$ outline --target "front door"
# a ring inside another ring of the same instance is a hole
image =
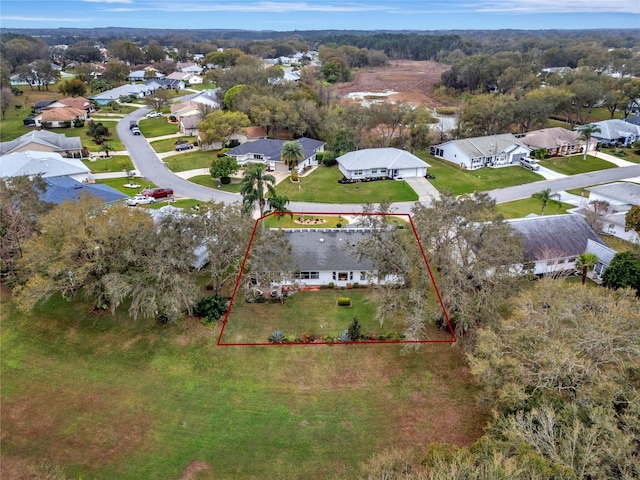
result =
[[[392,178],[394,178],[398,177],[398,169],[394,169],[390,172],[392,172]]]

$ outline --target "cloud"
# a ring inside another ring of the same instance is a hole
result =
[[[182,3],[168,2],[153,2],[147,6],[119,7],[104,10],[115,12],[146,11],[182,12],[221,12],[244,13],[283,13],[306,12],[333,13],[347,13],[385,11],[388,7],[381,5],[367,5],[356,3],[321,4],[302,2],[259,2],[238,4],[228,3],[208,3],[186,2]],[[106,2],[121,3],[130,3],[129,0],[104,0]],[[84,0],[98,2],[103,0]]]
[[[49,22],[53,23],[70,22],[85,22],[90,21],[95,19],[92,18],[83,17],[81,18],[75,18],[65,17],[61,18],[55,17],[40,17],[18,16],[2,16],[3,21],[9,21],[32,22]]]
[[[82,0],[83,2],[88,3],[105,3],[112,4],[110,3],[125,4],[132,4],[134,0]]]
[[[490,1],[481,1],[473,5],[475,11],[487,13],[506,13],[529,14],[545,14],[564,13],[568,14],[577,13],[623,13],[640,14],[640,3],[636,0],[618,0],[614,2],[604,2],[600,0],[520,0],[516,2],[504,0],[494,0]]]

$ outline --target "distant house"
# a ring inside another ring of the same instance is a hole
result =
[[[505,220],[522,238],[524,243],[525,259],[532,264],[535,275],[553,275],[576,270],[576,258],[587,251],[589,240],[603,247],[609,248],[598,234],[586,221],[582,216],[574,214],[567,214],[563,215],[536,216]]]
[[[262,139],[267,139],[268,136],[264,128],[257,126],[249,126],[244,129],[244,132],[236,133],[232,134],[230,138],[230,144],[235,145],[251,142]],[[198,142],[204,151],[205,150],[215,149],[218,150],[224,147],[220,142],[209,144],[203,144],[201,134],[198,132]]]
[[[203,84],[203,77],[199,75],[193,73],[187,72],[173,72],[166,77],[166,79],[176,80],[191,84]]]
[[[372,231],[364,229],[282,229],[291,247],[291,264],[284,266],[290,275],[283,280],[282,285],[314,286],[327,285],[332,282],[335,286],[342,287],[356,283],[363,285],[377,282],[373,263],[370,259],[364,258],[360,259],[352,250],[360,241],[366,240]],[[383,281],[398,283],[398,278],[390,276]]]
[[[204,104],[216,109],[221,107],[220,106],[217,96],[221,89],[217,88],[215,89],[210,89],[204,90],[188,98],[188,100]]]
[[[89,116],[86,110],[81,108],[65,107],[58,108],[45,109],[40,115],[34,118],[35,126],[47,128],[68,128],[73,126],[73,122],[77,120],[86,121]]]
[[[185,62],[187,63],[180,63],[176,64],[176,69],[181,72],[188,73],[196,74],[198,75],[202,73],[204,69],[204,68],[199,65],[195,63],[189,62]]]
[[[604,219],[603,229],[605,233],[618,237],[631,242],[637,242],[639,239],[638,234],[632,230],[625,232],[625,221],[626,213],[634,206],[640,206],[640,185],[630,182],[615,182],[608,184],[587,188],[589,192],[589,201],[606,201],[610,206],[608,212]]]
[[[270,161],[281,162],[281,153],[285,140],[273,139],[261,139],[246,143],[233,148],[227,152],[227,155],[233,157],[241,165],[249,163],[265,163]],[[318,152],[324,151],[325,142],[304,137],[294,140],[300,143],[303,149],[303,159],[298,163],[297,171],[302,172],[307,166],[313,166],[318,164],[316,156]]]
[[[148,84],[152,82],[160,88],[167,90],[171,89],[172,90],[183,90],[185,87],[185,83],[181,80],[165,78],[151,80]]]
[[[49,110],[55,108],[72,108],[85,110],[88,114],[95,111],[94,105],[91,101],[86,98],[82,97],[67,97],[47,104],[40,107],[40,111]]]
[[[5,155],[17,152],[31,151],[52,152],[58,153],[65,157],[72,157],[81,158],[82,154],[81,138],[77,137],[68,137],[63,134],[59,134],[44,130],[36,130],[27,133],[11,141],[0,143],[0,155]]]
[[[450,141],[430,147],[430,154],[460,166],[466,169],[473,170],[484,167],[498,167],[512,165],[518,165],[521,159],[528,156],[531,152],[531,148],[525,145],[512,134],[500,134],[491,136],[477,137]]]
[[[41,200],[52,203],[59,204],[68,201],[76,202],[80,200],[83,194],[101,199],[104,203],[109,204],[119,202],[129,197],[127,195],[107,185],[97,184],[84,184],[72,178],[71,177],[49,177],[45,179],[46,190],[41,194]]]
[[[182,116],[179,121],[180,128],[180,132],[184,135],[193,136],[198,136],[199,132],[198,125],[201,121],[201,117],[198,115],[190,115],[188,116]]]
[[[515,135],[519,142],[534,150],[545,149],[551,157],[577,154],[583,152],[586,145],[587,151],[595,149],[597,141],[592,139],[587,146],[587,142],[579,139],[580,133],[559,127],[554,127],[528,132],[521,135]]]
[[[640,126],[640,115],[636,115],[636,116],[626,118],[624,121],[635,125]]]
[[[145,96],[149,95],[159,88],[158,86],[152,87],[141,84],[127,84],[89,97],[92,101],[98,105],[106,105],[112,101],[120,102],[121,98],[126,97],[142,98]]]
[[[55,100],[42,100],[35,103],[32,109],[34,113],[41,113],[45,107],[46,107],[51,104],[55,103]]]
[[[599,144],[611,146],[615,145],[628,146],[640,138],[640,126],[633,123],[617,119],[612,119],[593,123],[589,125],[597,126],[601,132],[593,132],[591,137],[597,140]],[[578,131],[584,127],[577,127]]]
[[[146,81],[150,79],[160,79],[165,77],[165,75],[159,72],[154,69],[147,67],[146,69],[138,70],[131,71],[127,77],[127,81],[142,82]]]
[[[22,151],[0,156],[0,177],[8,177],[25,176],[34,177],[40,174],[43,178],[58,177],[69,177],[81,182],[87,179],[90,174],[90,169],[83,164],[80,159],[62,157],[59,153],[52,152],[32,151]]]
[[[382,178],[395,178],[426,177],[428,164],[409,152],[394,148],[372,148],[347,153],[337,158],[338,166],[344,177],[350,180],[364,180]]]

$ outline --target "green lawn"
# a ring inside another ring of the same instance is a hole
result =
[[[608,235],[603,233],[599,233],[601,237],[609,247],[619,252],[633,250],[638,247],[633,243],[622,239],[612,235]]]
[[[602,148],[602,151],[609,154],[617,157],[624,160],[635,163],[640,163],[640,154],[632,148],[625,148],[619,147],[621,148]]]
[[[394,333],[398,336],[406,329],[406,321],[403,315],[399,315],[381,325],[374,318],[376,305],[370,297],[376,291],[364,288],[343,290],[337,289],[324,289],[317,291],[305,291],[297,292],[287,298],[284,304],[276,303],[247,303],[241,295],[236,298],[222,338],[222,343],[266,343],[270,334],[278,328],[286,334],[299,338],[306,334],[315,337],[330,337],[330,341],[348,328],[354,317],[358,319],[364,335],[382,335]],[[339,297],[349,297],[352,302],[352,307],[338,307],[337,302]],[[449,339],[448,335],[434,331],[435,338]]]
[[[187,136],[182,136],[184,137],[179,137],[161,140],[150,142],[151,147],[153,148],[155,152],[160,153],[169,152],[174,150],[178,142],[185,142],[193,144],[195,137]]]
[[[276,188],[279,195],[283,195],[294,201],[325,203],[377,203],[384,199],[392,202],[415,201],[419,199],[415,191],[403,181],[386,180],[343,185],[338,182],[343,176],[337,167],[320,167],[306,177],[300,177],[300,181],[297,185],[287,179],[279,183]]]
[[[591,155],[587,155],[586,160],[583,159],[583,155],[575,155],[568,157],[558,157],[541,160],[540,164],[545,167],[562,174],[569,175],[573,175],[618,167],[614,164],[595,157]]]
[[[6,142],[17,138],[35,129],[24,127],[23,120],[31,112],[27,107],[27,110],[22,109],[14,112],[13,110],[8,110],[5,115],[5,119],[0,121],[0,142]]]
[[[417,152],[418,156],[432,166],[427,170],[437,178],[429,181],[441,192],[450,191],[453,195],[458,195],[530,183],[544,179],[541,175],[519,166],[514,166],[499,168],[483,168],[476,170],[465,170],[449,162],[432,157],[425,152]]]
[[[150,118],[149,119],[145,118],[141,119],[138,123],[142,134],[147,138],[152,138],[160,136],[175,134],[179,132],[179,128],[178,124],[172,123],[168,123],[167,116],[162,117]]]
[[[109,172],[128,171],[133,170],[133,164],[129,156],[121,155],[116,155],[106,158],[96,155],[93,162],[86,159],[82,160],[85,165],[90,168],[92,173],[103,173],[109,171]]]
[[[133,183],[140,185],[140,189],[134,189],[125,187],[123,186],[129,182],[129,180],[126,176],[121,178],[105,179],[100,179],[96,180],[96,183],[108,185],[117,190],[130,196],[140,193],[143,189],[148,187],[153,188],[157,186],[144,178],[135,178]]]
[[[541,204],[540,200],[532,198],[528,198],[496,205],[498,213],[501,213],[506,219],[521,218],[532,213],[537,215],[541,215]],[[559,203],[552,201],[547,204],[543,215],[548,215],[565,214],[569,208],[575,208],[573,205],[561,202]]]
[[[218,179],[213,179],[210,175],[200,175],[189,178],[188,180],[196,184],[212,188],[231,193],[240,193],[241,187],[240,179],[232,179],[232,183],[225,185],[220,183]]]
[[[398,345],[360,345],[257,347],[216,347],[220,327],[206,328],[196,318],[163,326],[145,318],[134,321],[119,313],[93,313],[80,294],[73,304],[54,297],[29,317],[16,313],[3,290],[0,372],[2,376],[2,424],[3,478],[26,478],[29,471],[46,459],[50,467],[62,469],[55,477],[127,480],[197,478],[184,470],[205,467],[197,479],[299,479],[350,478],[359,465],[375,454],[393,447],[424,446],[433,441],[466,446],[481,436],[490,414],[479,405],[479,389],[471,379],[462,349],[445,345],[425,345],[420,351],[403,356]]]
[[[216,154],[216,151],[204,151],[201,150],[197,151],[188,151],[185,153],[181,153],[163,158],[163,161],[167,163],[169,169],[175,172],[185,171],[197,169],[209,169],[212,161]]]
[[[90,152],[96,153],[100,151],[101,146],[96,144],[93,139],[86,135],[88,124],[86,121],[84,126],[79,128],[57,129],[51,130],[57,133],[61,133],[68,137],[79,137],[83,146],[87,148]],[[108,122],[103,122],[104,126],[107,127],[111,136],[104,141],[115,151],[123,151],[124,147],[117,134],[115,123],[106,121]]]

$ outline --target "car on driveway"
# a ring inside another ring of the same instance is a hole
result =
[[[162,117],[164,115],[160,112],[152,111],[146,114],[147,119],[148,118]]]
[[[540,167],[539,163],[535,160],[527,157],[525,157],[520,160],[520,165],[530,170],[535,171],[539,171]]]
[[[142,205],[147,204],[151,204],[155,203],[155,198],[143,194],[139,194],[134,196],[127,199],[127,205],[132,206]]]
[[[143,195],[144,194],[155,199],[169,197],[171,197],[174,193],[172,189],[168,188],[155,188],[151,189],[146,189],[143,191]]]
[[[178,144],[175,148],[176,151],[181,151],[188,150],[193,148],[193,145],[188,143],[180,143],[182,144]]]

